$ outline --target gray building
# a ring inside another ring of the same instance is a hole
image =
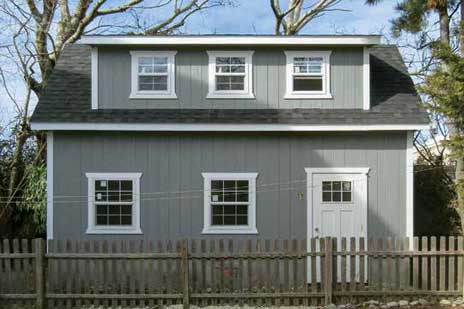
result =
[[[412,139],[414,131],[427,126],[427,117],[396,46],[380,44],[380,36],[162,36],[86,36],[78,43],[66,48],[32,117],[32,129],[47,131],[48,173],[47,235],[49,239],[144,239],[148,240],[221,237],[298,238],[324,236],[352,237],[413,236],[413,156]]]

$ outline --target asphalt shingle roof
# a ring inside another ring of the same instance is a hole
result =
[[[91,80],[90,47],[84,45],[76,44],[67,47],[64,51],[32,116],[32,122],[65,123],[198,123],[289,124],[339,125],[348,124],[366,125],[377,124],[381,125],[394,124],[424,124],[428,122],[425,109],[419,105],[419,99],[397,47],[392,45],[379,45],[371,48],[371,109],[367,111],[359,109],[107,109],[91,110]]]

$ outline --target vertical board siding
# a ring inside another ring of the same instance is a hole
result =
[[[405,228],[401,219],[405,212],[404,180],[405,133],[356,133],[296,134],[274,133],[264,134],[188,133],[184,134],[130,133],[55,133],[55,197],[54,210],[55,236],[59,239],[142,239],[155,241],[168,238],[173,240],[185,237],[212,238],[216,236],[200,234],[203,227],[203,183],[202,172],[257,172],[257,226],[260,238],[304,238],[307,232],[306,167],[369,167],[368,190],[368,235],[373,237],[386,236],[404,236]],[[141,172],[141,227],[144,235],[87,235],[87,183],[86,172]]]
[[[100,47],[98,55],[99,75],[99,108],[125,108],[132,109],[143,108],[204,108],[208,109],[257,108],[362,108],[362,70],[363,52],[362,48],[333,48],[331,56],[331,91],[334,99],[283,99],[286,91],[286,61],[284,49],[269,49],[257,48],[253,56],[253,91],[256,99],[206,99],[208,88],[208,57],[205,50],[183,48],[178,50],[176,57],[175,79],[177,99],[129,99],[131,76],[131,60],[129,49],[121,47]]]

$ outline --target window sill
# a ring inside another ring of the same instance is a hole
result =
[[[333,99],[333,96],[330,94],[299,94],[291,93],[289,94],[285,94],[284,99]]]
[[[247,228],[235,228],[237,229],[231,228],[224,229],[218,228],[205,228],[202,230],[202,234],[258,234],[258,230],[254,228],[250,228],[246,227]]]
[[[177,99],[177,95],[175,94],[154,94],[156,93],[150,94],[146,93],[148,94],[135,93],[131,93],[129,97],[129,99]]]
[[[255,95],[253,94],[224,94],[212,93],[208,93],[206,97],[206,99],[255,99]]]
[[[142,230],[139,228],[116,229],[110,228],[89,228],[86,230],[86,234],[143,234]]]

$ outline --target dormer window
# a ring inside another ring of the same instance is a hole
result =
[[[332,98],[330,90],[330,51],[286,51],[287,63],[286,90],[285,99],[326,98]]]
[[[129,97],[134,99],[141,98],[177,98],[175,91],[175,51],[131,51],[132,63],[131,93]]]
[[[253,51],[208,51],[209,59],[209,90],[207,98],[254,98],[252,87],[252,57]]]

